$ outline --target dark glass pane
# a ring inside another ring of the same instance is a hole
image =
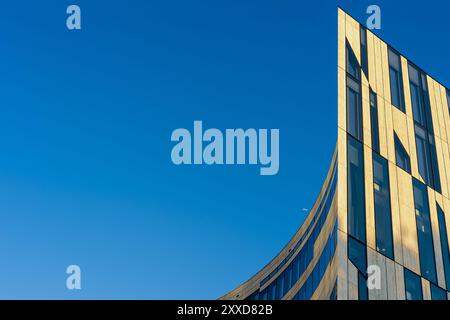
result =
[[[398,71],[400,71],[401,67],[400,62],[400,58],[398,54],[391,49],[389,48],[388,50],[388,54],[389,66]]]
[[[423,103],[423,98],[421,86],[420,74],[418,69],[411,65],[408,66],[409,72],[410,88],[412,105],[414,120],[420,124],[425,127],[427,122],[426,121],[426,115]]]
[[[361,53],[361,68],[365,74],[368,79],[368,63],[367,44],[367,38],[366,29],[361,26],[360,29],[360,33]]]
[[[402,111],[404,112],[404,97],[402,81],[402,76],[400,60],[400,56],[396,53],[390,49],[388,50],[389,64],[390,85],[391,93],[391,100],[392,104]]]
[[[367,259],[366,248],[364,244],[356,240],[351,237],[348,237],[348,257],[349,259],[361,273],[366,274],[367,274]]]
[[[431,171],[433,175],[432,178],[432,182],[431,180],[430,186],[434,188],[437,192],[441,193],[440,175],[439,172],[435,144],[433,135],[429,133],[428,135],[429,149],[430,155]]]
[[[375,223],[377,251],[390,258],[393,259],[393,248],[392,229],[391,216],[390,197],[389,184],[388,163],[385,159],[373,152],[373,173],[374,195]]]
[[[292,268],[290,265],[284,272],[284,278],[285,276],[284,283],[283,296],[288,292],[291,287]]]
[[[436,190],[436,191],[441,192],[440,176],[439,171],[437,160],[436,149],[433,136],[432,134],[427,133],[427,131],[416,123],[415,128],[416,144],[419,172],[422,177],[427,184],[428,185]]]
[[[297,280],[298,280],[299,276],[299,266],[300,262],[299,257],[298,255],[294,260],[293,262],[292,273],[291,285],[294,285]]]
[[[405,284],[406,300],[421,300],[423,299],[422,290],[421,280],[419,276],[410,271],[405,268],[404,271]]]
[[[400,141],[397,135],[394,132],[394,138],[396,157],[396,162],[397,166],[409,173],[411,173],[411,169],[410,158],[407,152]]]
[[[279,300],[283,297],[284,283],[284,277],[282,273],[278,278],[276,282],[277,282],[276,287],[277,287],[276,292],[275,300]]]
[[[415,125],[416,147],[418,160],[419,172],[421,176],[427,184],[431,185],[430,181],[431,173],[431,167],[430,154],[428,148],[426,133],[424,129],[417,125]]]
[[[361,272],[358,272],[358,299],[361,300],[368,300],[368,295],[367,280]]]
[[[365,243],[366,239],[365,203],[364,182],[364,170],[363,151],[362,144],[350,136],[348,136],[347,160],[348,174],[348,188],[347,193],[348,213],[348,234]]]
[[[376,95],[371,89],[370,92],[370,107],[371,127],[372,145],[372,149],[377,152],[379,153],[380,151],[379,133],[378,116],[377,96]]]
[[[447,294],[445,290],[439,287],[432,283],[430,284],[431,290],[431,296],[432,300],[447,300]]]
[[[400,107],[400,94],[399,85],[400,87],[398,72],[392,68],[390,68],[389,72],[390,76],[391,92],[391,100],[393,105],[397,107]]]
[[[360,79],[360,74],[359,65],[356,56],[353,51],[349,43],[347,41],[346,47],[346,51],[347,69],[347,73],[349,74],[353,77],[358,80]]]
[[[416,218],[417,232],[418,236],[419,252],[421,271],[422,276],[432,282],[436,283],[437,281],[436,277],[434,249],[430,217],[427,189],[425,185],[414,179],[413,182],[414,199]]]
[[[446,287],[450,289],[450,254],[447,231],[445,215],[439,204],[437,204],[438,224],[439,224],[440,238],[442,254],[445,274],[446,282]]]
[[[362,112],[360,90],[359,83],[356,82],[349,77],[347,79],[347,131],[354,137],[361,141],[362,141]]]
[[[420,88],[417,86],[413,84],[410,85],[411,91],[411,96],[413,112],[414,120],[424,126],[426,125],[425,112],[424,113],[422,102],[421,104],[422,99],[420,93]]]

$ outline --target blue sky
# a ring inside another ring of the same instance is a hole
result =
[[[336,137],[336,118],[337,4],[364,22],[369,1],[224,1],[61,1],[2,1],[0,27],[0,146],[0,298],[60,298],[193,299],[216,298],[249,278],[275,255],[299,227],[306,214],[302,209],[311,207],[321,186],[330,162]],[[174,166],[170,160],[171,132],[178,127],[192,128],[194,120],[201,120],[206,128],[280,128],[280,170],[277,176],[261,176],[257,166]],[[448,15],[450,4],[442,1],[376,1],[382,10],[382,29],[375,32],[446,86],[450,84],[450,44],[448,40]],[[82,31],[67,31],[65,24],[67,5],[77,3],[82,10]],[[71,264],[80,265],[82,272],[82,291],[67,291],[65,268]]]

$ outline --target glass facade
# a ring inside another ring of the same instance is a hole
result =
[[[388,164],[386,160],[377,154],[373,152],[373,179],[374,201],[375,220],[376,244],[377,251],[390,258],[390,259],[394,259],[393,244],[392,230],[391,213],[390,198],[389,181]]]
[[[432,283],[431,283],[430,287],[431,293],[431,299],[434,300],[447,300],[447,294],[445,290],[439,287]]]
[[[362,143],[348,135],[347,142],[347,165],[348,171],[347,188],[348,228],[348,233],[356,239],[364,243],[366,242],[366,235],[365,200],[364,188],[365,190],[363,148]]]
[[[352,49],[347,44],[347,81],[347,93],[346,91],[347,98],[347,124],[348,132],[355,138],[362,141],[363,132],[362,127],[362,109],[361,92],[360,77],[361,71],[356,57]]]
[[[405,292],[406,300],[422,300],[423,298],[421,279],[419,276],[409,270],[405,268],[404,271],[405,288]]]
[[[434,249],[430,216],[428,195],[426,186],[417,180],[413,179],[414,204],[415,206],[416,219],[418,242],[421,272],[422,276],[430,281],[435,283],[437,282],[436,273]]]

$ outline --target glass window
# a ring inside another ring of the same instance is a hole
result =
[[[348,257],[350,261],[354,264],[357,269],[365,275],[366,273],[367,275],[367,263],[366,246],[362,243],[349,236],[348,239]]]
[[[418,239],[421,270],[422,276],[432,282],[436,283],[437,281],[436,277],[434,249],[430,217],[428,197],[426,186],[414,178],[413,180],[414,202],[415,206],[416,220]]]
[[[430,174],[431,169],[428,146],[426,137],[426,133],[424,129],[417,125],[415,125],[416,147],[418,160],[419,172],[421,176],[427,184],[429,184],[431,173]]]
[[[412,272],[405,268],[404,271],[405,286],[406,300],[423,300],[422,289],[421,281],[420,277]]]
[[[360,272],[358,272],[358,300],[368,300],[368,293],[367,280],[364,275]]]
[[[354,137],[361,141],[362,141],[362,110],[360,96],[359,92],[360,88],[360,84],[349,78],[347,78],[347,131]]]
[[[411,99],[413,112],[414,120],[424,126],[426,126],[426,116],[423,101],[423,96],[421,86],[420,74],[417,68],[416,68],[410,64],[408,67],[409,71],[410,88],[411,94]]]
[[[379,153],[380,151],[379,132],[378,117],[377,96],[370,88],[370,107],[371,127],[372,149],[377,152]]]
[[[431,296],[432,300],[447,300],[447,294],[445,290],[439,287],[432,283],[430,283],[431,291]]]
[[[346,46],[346,51],[347,69],[347,73],[357,80],[361,79],[360,78],[360,70],[357,58],[352,49],[349,43],[347,41]]]
[[[420,126],[421,125],[416,124],[415,127],[416,145],[418,161],[419,171],[420,174],[426,183],[437,191],[441,193],[440,178],[437,162],[436,150],[433,136]]]
[[[352,236],[364,243],[366,242],[365,200],[364,181],[363,148],[361,143],[348,135],[347,160],[348,174],[347,199],[348,209],[347,213],[348,217],[348,233]]]
[[[397,166],[409,173],[411,173],[411,167],[410,158],[406,150],[398,137],[394,131],[394,140],[395,146],[396,162]]]
[[[276,293],[275,300],[279,300],[283,297],[284,283],[284,277],[282,273],[278,278],[276,282],[277,282],[276,287]]]
[[[289,266],[289,267],[285,269],[284,274],[284,283],[283,296],[288,292],[291,287],[292,270],[292,266]]]
[[[393,260],[393,247],[392,232],[391,213],[390,200],[389,181],[388,164],[386,160],[377,154],[373,152],[373,179],[374,199],[375,221],[376,241],[377,251],[390,258]]]
[[[389,62],[390,87],[391,91],[391,101],[393,105],[405,113],[404,101],[404,97],[402,81],[402,73],[401,69],[400,56],[395,52],[389,48],[388,52]]]
[[[438,203],[437,206],[437,211],[439,228],[440,234],[440,238],[442,254],[444,267],[446,283],[447,288],[450,288],[450,254],[448,238],[445,216],[445,215]]]

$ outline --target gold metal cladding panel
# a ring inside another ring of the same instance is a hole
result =
[[[385,109],[385,103],[384,99],[380,98],[380,96],[379,95],[377,100],[378,106],[378,115],[379,133],[380,151],[380,155],[387,159],[388,159],[387,135]]]
[[[362,110],[363,120],[362,118],[363,126],[363,136],[364,144],[370,148],[372,148],[371,141],[372,140],[371,133],[371,121],[370,114],[369,87],[364,85],[361,86],[362,92]]]
[[[404,276],[403,267],[397,263],[395,263],[395,275],[396,279],[397,295],[397,300],[405,300],[405,295]]]
[[[430,214],[430,218],[432,230],[435,258],[435,262],[438,282],[440,286],[445,288],[445,277],[442,256],[439,228],[437,215],[436,200],[437,202],[436,196],[441,197],[441,195],[437,193],[431,188],[427,187],[428,194],[429,200]]]
[[[331,262],[328,266],[316,290],[312,296],[310,300],[328,300],[332,291],[333,291],[334,287],[337,277],[337,259],[333,258]]]
[[[338,172],[337,170],[338,178],[337,183],[338,209],[338,228],[343,232],[347,233],[347,133],[339,127],[338,132]]]
[[[348,267],[347,266],[348,272],[347,276],[348,282],[348,300],[358,300],[358,271],[356,267],[348,260],[347,259],[347,263]]]
[[[387,277],[386,272],[386,268],[385,257],[374,250],[370,248],[367,248],[367,261],[368,265],[374,265],[380,267],[380,280],[381,284],[379,289],[375,289],[368,290],[368,294],[369,300],[387,300],[387,284],[386,279]]]
[[[391,104],[390,84],[389,73],[388,53],[388,49],[386,44],[382,41],[380,41],[381,58],[382,66],[383,83],[384,97],[385,101]]]
[[[438,167],[440,179],[442,194],[444,196],[449,198],[449,194],[447,180],[447,170],[444,158],[444,155],[443,146],[445,146],[445,142],[440,139],[442,138],[436,137],[435,138],[435,145],[437,157]]]
[[[345,15],[346,26],[345,27],[346,39],[347,39],[355,54],[358,62],[361,66],[360,44],[360,25],[358,22],[348,15]]]
[[[346,73],[345,69],[338,68],[338,128],[340,128],[345,131],[346,131],[346,78]]]
[[[443,140],[448,143],[450,142],[450,123],[448,105],[447,99],[446,88],[441,85],[437,83],[438,89],[439,92],[440,90],[440,95],[442,103],[442,122],[444,123],[445,137]]]
[[[431,295],[430,282],[427,280],[423,278],[421,278],[422,286],[423,300],[431,300]]]
[[[450,235],[450,200],[446,198],[444,198],[442,199],[443,205],[441,208],[444,212],[446,223],[447,234]],[[450,238],[447,239],[449,243],[448,244],[450,248]],[[450,288],[446,288],[449,289],[450,289]]]
[[[439,110],[441,107],[440,95],[439,95],[436,100],[435,91],[435,81],[427,75],[428,91],[430,102],[430,106],[433,126],[435,138],[436,137],[442,138],[441,132],[441,128],[439,118]]]
[[[346,69],[346,65],[345,38],[345,24],[346,14],[340,9],[338,9],[338,67],[339,67],[344,70]]]
[[[371,32],[367,32],[367,48],[369,76],[369,81],[370,85],[375,92],[377,91],[377,78],[375,64],[375,51],[374,40],[374,36]]]
[[[392,300],[398,299],[397,298],[396,275],[395,268],[395,262],[388,258],[386,258],[386,272],[387,292],[387,299]]]
[[[379,99],[384,101],[385,97],[383,79],[383,77],[382,62],[380,58],[381,56],[381,42],[379,38],[375,36],[373,36],[374,47],[375,51],[375,61],[376,83],[376,93],[383,99]],[[369,72],[373,71],[374,70],[369,70]]]
[[[397,167],[397,173],[399,201],[400,215],[403,252],[403,265],[418,274],[420,274],[420,269],[417,234],[414,202],[413,197],[412,179],[410,175],[401,169]]]
[[[438,122],[440,130],[440,137],[443,141],[448,142],[445,120],[444,112],[448,113],[447,105],[446,101],[441,95],[441,88],[443,87],[429,76],[426,77],[428,82],[429,88],[428,88],[430,96],[433,96],[435,101],[436,115],[436,121]],[[432,87],[430,89],[430,82]],[[433,113],[433,108],[432,111]]]
[[[402,236],[400,214],[400,210],[398,194],[397,169],[394,163],[388,161],[389,173],[389,181],[391,200],[391,210],[393,237],[394,256],[396,261],[401,264],[403,264],[403,255]]]
[[[449,147],[448,143],[442,142],[442,150],[443,162],[445,167],[445,171],[443,173],[442,171],[439,173],[446,176],[447,185],[447,189],[450,196],[450,160]]]
[[[338,270],[337,275],[338,273],[337,286],[337,300],[348,300],[348,293],[347,272],[348,268],[347,257],[347,234],[338,229],[336,255],[338,262],[338,267],[337,265]]]

